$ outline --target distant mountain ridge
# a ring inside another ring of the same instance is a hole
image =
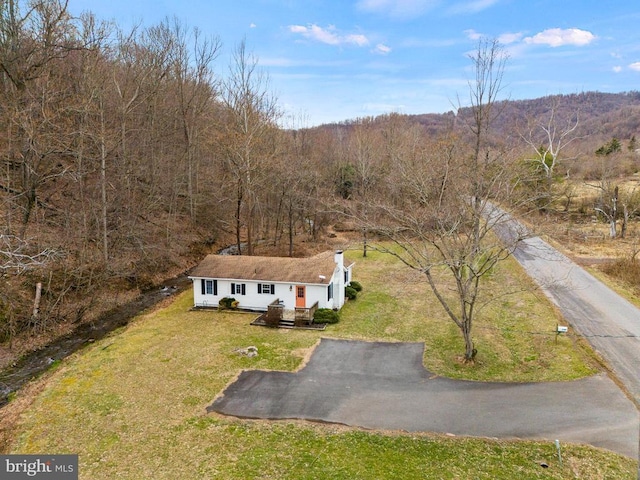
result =
[[[640,137],[640,90],[620,93],[607,93],[594,91],[574,94],[560,94],[525,100],[504,100],[497,103],[495,107],[503,109],[492,125],[493,132],[505,137],[518,138],[518,129],[524,129],[528,118],[537,118],[546,121],[552,108],[555,108],[555,114],[560,123],[578,114],[578,127],[574,135],[585,139],[585,147],[590,148],[604,143],[615,137],[624,143],[634,136]],[[470,108],[461,108],[457,112],[412,114],[400,114],[410,121],[422,125],[428,134],[435,134],[445,131],[455,124],[460,125]],[[359,122],[360,118],[335,124],[316,127],[320,129],[337,126],[346,128]],[[382,115],[372,120],[375,122],[383,120],[388,115]]]
[[[640,90],[621,93],[586,92],[576,94],[554,95],[526,100],[506,100],[499,102],[498,107],[503,109],[493,125],[493,130],[500,133],[513,134],[518,126],[524,127],[528,118],[536,118],[547,119],[552,108],[556,109],[557,119],[567,119],[577,114],[579,124],[576,132],[577,136],[589,138],[589,143],[597,144],[605,142],[614,137],[625,141],[640,133]],[[454,115],[454,111],[441,114],[408,115],[408,117],[433,131],[450,125]],[[458,116],[463,116],[468,109],[464,108],[458,111]]]

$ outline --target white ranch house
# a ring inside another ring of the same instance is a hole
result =
[[[351,283],[353,263],[345,266],[343,251],[332,252],[328,251],[308,258],[272,257],[223,255],[210,254],[191,273],[189,277],[193,281],[194,295],[194,304],[195,308],[217,307],[223,297],[234,297],[239,303],[238,308],[255,311],[267,311],[269,305],[278,300],[285,310],[306,309],[312,308],[317,303],[317,308],[327,308],[338,310],[344,305],[345,299],[344,287]]]

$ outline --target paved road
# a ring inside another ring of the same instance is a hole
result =
[[[590,274],[538,237],[523,240],[515,250],[514,255],[528,273],[541,287],[544,292],[555,304],[576,332],[586,338],[607,362],[633,398],[636,405],[640,407],[640,310],[603,284]],[[512,221],[508,224],[509,230],[519,228],[517,223]],[[502,235],[509,234],[503,230]]]
[[[524,384],[461,381],[438,377],[425,370],[422,364],[424,345],[420,343],[388,343],[322,339],[307,365],[300,372],[244,371],[207,410],[244,418],[282,419],[291,418],[337,423],[374,429],[439,432],[475,436],[559,440],[563,442],[587,443],[636,458],[638,445],[638,419],[635,407],[605,374],[570,382],[530,383]]]

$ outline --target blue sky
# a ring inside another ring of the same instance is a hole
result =
[[[74,14],[90,11],[125,28],[135,23],[152,26],[166,17],[176,17],[189,27],[197,27],[205,34],[218,36],[223,44],[223,51],[213,68],[219,76],[226,76],[231,52],[243,38],[270,78],[270,85],[286,115],[302,118],[307,126],[393,112],[412,114],[445,112],[454,109],[468,97],[469,82],[473,77],[469,56],[477,45],[479,36],[499,39],[510,56],[504,74],[504,98],[525,99],[587,91],[620,92],[640,89],[640,6],[633,0],[341,0],[69,0],[69,9]]]

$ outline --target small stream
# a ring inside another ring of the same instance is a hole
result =
[[[56,362],[63,359],[87,345],[106,336],[110,332],[120,327],[127,325],[131,319],[148,308],[153,306],[169,296],[174,295],[187,289],[192,285],[186,274],[165,281],[164,286],[140,294],[136,299],[102,314],[95,321],[80,325],[71,333],[57,339],[47,346],[26,355],[12,365],[0,371],[0,408],[8,403],[10,394],[41,374]]]

